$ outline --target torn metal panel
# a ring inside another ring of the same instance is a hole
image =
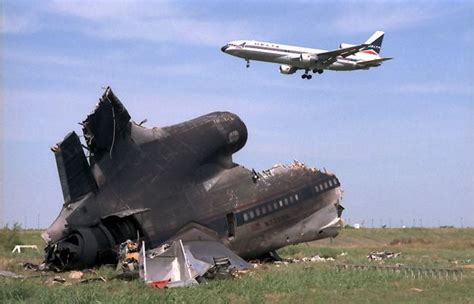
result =
[[[232,156],[246,144],[248,135],[245,123],[235,114],[228,112],[214,112],[174,125],[150,129],[133,123],[127,110],[110,88],[106,88],[95,110],[83,121],[83,131],[89,155],[89,162],[85,157],[77,135],[72,133],[54,149],[58,162],[58,169],[64,193],[64,205],[58,217],[42,236],[47,243],[45,261],[55,269],[81,269],[103,264],[117,263],[117,250],[120,244],[128,239],[144,242],[148,248],[164,248],[166,244],[182,241],[186,257],[195,265],[194,271],[200,273],[217,258],[228,257],[233,265],[244,266],[242,258],[258,257],[287,245],[336,236],[342,225],[340,204],[342,193],[339,180],[334,174],[309,167],[298,161],[286,166],[280,165],[261,172],[252,171],[234,162]],[[165,263],[170,271],[182,271],[170,260]]]
[[[143,278],[147,284],[150,284],[160,282],[166,282],[166,286],[186,286],[198,283],[195,279],[196,275],[193,275],[191,271],[191,266],[185,252],[183,244],[181,240],[172,243],[167,250],[159,255],[149,257],[145,255],[143,262],[147,266],[142,266],[146,271]]]

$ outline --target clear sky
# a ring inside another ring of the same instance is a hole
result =
[[[62,194],[53,153],[48,149],[72,130],[81,133],[79,123],[92,111],[105,86],[110,84],[136,122],[148,118],[147,126],[165,126],[218,110],[232,111],[242,118],[249,130],[249,138],[245,147],[234,156],[234,160],[250,168],[265,169],[276,163],[288,163],[297,158],[308,165],[335,171],[344,188],[345,217],[352,224],[364,221],[366,226],[385,224],[394,226],[420,224],[425,226],[456,225],[474,226],[474,1],[417,2],[413,1],[362,2],[306,1],[185,1],[178,2],[133,1],[8,1],[1,2],[1,120],[2,184],[0,223],[18,223],[31,227],[47,227],[59,213],[62,203]],[[251,68],[246,69],[244,60],[222,53],[219,48],[231,40],[251,39],[333,50],[341,43],[362,43],[376,30],[386,31],[381,54],[395,59],[369,71],[339,72],[327,71],[309,81],[300,79],[300,74],[280,75],[276,64],[251,62]]]

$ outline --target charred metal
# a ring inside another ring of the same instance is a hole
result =
[[[79,269],[107,263],[116,263],[120,244],[128,240],[143,242],[148,249],[180,241],[182,248],[202,248],[198,243],[212,241],[223,245],[210,246],[208,252],[199,251],[199,255],[215,259],[223,256],[249,258],[263,255],[288,245],[329,237],[335,237],[342,226],[342,192],[338,178],[334,174],[308,167],[297,161],[289,165],[277,165],[258,173],[233,162],[232,155],[243,147],[247,140],[247,127],[237,115],[227,112],[215,112],[172,126],[151,129],[132,122],[129,113],[111,89],[107,88],[94,111],[82,122],[85,147],[74,131],[53,147],[65,203],[57,218],[42,236],[46,242],[46,262],[60,269]]]

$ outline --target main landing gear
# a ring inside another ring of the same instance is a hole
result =
[[[312,79],[312,75],[309,74],[309,69],[306,69],[304,74],[300,77],[303,79]],[[323,70],[321,69],[313,69],[312,72],[315,73],[322,74],[323,72]]]
[[[312,77],[312,75],[308,74],[309,70],[307,69],[306,68],[305,72],[301,77],[302,79],[306,79],[310,80]]]

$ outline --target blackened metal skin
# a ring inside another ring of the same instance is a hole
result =
[[[65,203],[58,217],[43,235],[46,242],[46,261],[61,269],[83,268],[116,261],[114,251],[119,243],[131,238],[143,239],[150,248],[164,243],[189,223],[195,223],[214,230],[221,241],[238,254],[244,257],[257,256],[287,245],[337,235],[337,226],[321,229],[335,218],[339,219],[338,210],[341,197],[340,185],[336,176],[296,163],[289,166],[277,166],[260,174],[232,162],[232,155],[245,145],[247,138],[247,128],[239,117],[229,112],[215,112],[169,127],[148,129],[131,122],[128,112],[111,90],[107,88],[95,110],[82,124],[89,155],[89,168],[84,167],[77,147],[69,143],[78,143],[73,132],[53,149],[56,155],[61,183],[65,197]],[[92,189],[85,195],[82,189]],[[87,177],[93,175],[93,182]]]

